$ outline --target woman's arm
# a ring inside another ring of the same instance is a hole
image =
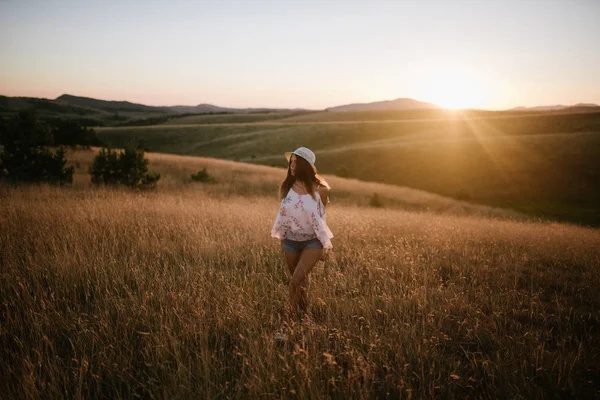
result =
[[[319,192],[320,197],[324,206],[326,207],[329,201],[328,195],[329,191],[329,189],[328,188],[324,186],[320,186],[318,190]]]

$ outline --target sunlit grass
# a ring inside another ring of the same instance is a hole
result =
[[[378,209],[363,206],[352,186],[361,189],[360,183],[332,178],[332,185],[349,193],[345,201],[334,201],[327,212],[335,246],[315,268],[310,281],[310,318],[294,327],[288,342],[277,346],[272,337],[281,326],[280,314],[287,301],[287,276],[278,243],[269,236],[279,201],[268,192],[281,177],[282,169],[209,160],[150,154],[150,168],[164,174],[157,191],[141,192],[87,186],[82,171],[91,153],[76,153],[70,157],[80,165],[74,187],[0,187],[0,347],[3,353],[0,374],[4,396],[12,397],[128,397],[193,398],[336,397],[340,398],[405,397],[599,397],[600,322],[598,289],[600,285],[600,231],[572,226],[486,218],[473,215],[407,211],[398,207]],[[185,184],[184,177],[204,166],[218,181],[214,184]],[[390,189],[385,196],[407,193]]]
[[[276,202],[279,184],[285,175],[285,169],[202,157],[193,157],[155,153],[145,153],[150,162],[150,170],[162,174],[158,185],[160,191],[185,190],[198,191],[215,199],[237,195],[269,197]],[[473,204],[410,188],[371,182],[364,182],[353,179],[347,179],[327,174],[323,175],[333,188],[329,198],[335,203],[364,206],[368,205],[373,193],[377,193],[386,208],[403,209],[417,211],[425,211],[459,215],[474,215],[513,219],[525,219],[525,215],[506,209],[502,209]],[[90,151],[69,152],[70,163],[75,165],[74,186],[80,188],[91,187],[90,178],[87,170],[95,153],[99,149],[95,148]],[[192,184],[191,175],[206,167],[208,172],[219,183],[215,185],[204,185]]]

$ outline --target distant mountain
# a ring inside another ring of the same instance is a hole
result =
[[[327,111],[341,112],[354,111],[364,111],[387,110],[401,110],[424,109],[440,109],[441,107],[431,103],[423,102],[408,98],[399,98],[394,100],[374,102],[370,103],[356,103],[328,108]]]
[[[296,111],[311,111],[306,109],[254,108],[240,108],[222,107],[210,104],[200,104],[193,106],[180,105],[176,106],[151,106],[123,101],[110,101],[65,94],[53,100],[42,98],[0,96],[0,116],[6,116],[24,109],[35,109],[43,120],[56,118],[77,120],[87,126],[153,125],[163,123],[168,120],[189,114],[207,114],[230,113],[235,114],[272,113]],[[408,98],[399,98],[394,100],[366,103],[359,103],[336,106],[325,110],[333,112],[366,111],[379,110],[383,111],[408,110],[434,110],[443,108],[434,104],[423,102]],[[518,107],[506,111],[518,112],[522,111],[535,112],[585,113],[592,112],[600,112],[600,106],[589,103],[580,103],[572,106],[559,105],[532,107]]]
[[[237,108],[221,107],[209,104],[201,104],[194,106],[185,106],[181,105],[175,106],[161,106],[159,107],[133,103],[126,101],[112,101],[100,100],[92,98],[74,96],[66,94],[57,98],[56,102],[64,104],[76,105],[101,110],[114,112],[117,111],[139,111],[146,112],[169,113],[181,114],[188,113],[192,114],[213,113],[221,113],[225,112],[234,113],[274,112],[285,111],[289,111],[289,109],[261,108],[247,108],[243,109]]]
[[[230,108],[221,107],[209,104],[200,104],[195,106],[186,106],[182,105],[174,106],[170,106],[169,109],[176,113],[207,113],[228,112],[232,112]]]
[[[264,108],[237,108],[221,107],[209,104],[200,104],[196,106],[182,106],[180,105],[167,107],[171,110],[176,113],[188,113],[192,114],[213,113],[248,113],[271,112],[298,111],[306,111],[302,109],[296,109],[292,110],[288,109]]]
[[[574,105],[554,105],[548,106],[526,107],[518,107],[512,108],[506,111],[556,111],[561,110],[584,109],[600,109],[599,105],[591,103],[579,103]]]
[[[84,115],[96,113],[98,111],[88,107],[75,104],[58,102],[54,100],[42,98],[22,97],[15,97],[1,96],[0,94],[0,112],[12,113],[21,110],[30,109],[34,109],[43,114],[61,115],[66,114]]]
[[[131,112],[132,111],[152,112],[165,113],[170,113],[175,112],[166,107],[160,107],[148,106],[141,104],[132,103],[127,101],[108,101],[85,97],[81,97],[65,94],[54,100],[58,103],[74,105],[112,112],[125,111]]]
[[[179,117],[185,114],[200,114],[231,113],[239,114],[262,113],[273,113],[295,111],[310,111],[303,109],[251,108],[239,108],[221,107],[209,104],[201,104],[194,106],[151,106],[123,101],[111,101],[64,94],[53,100],[42,98],[0,96],[0,117],[13,114],[21,110],[32,109],[36,110],[42,119],[46,120],[56,118],[77,120],[87,126],[131,126],[160,124],[170,119]]]

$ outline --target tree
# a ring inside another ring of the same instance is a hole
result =
[[[78,145],[86,147],[95,146],[101,146],[103,143],[96,135],[93,129],[82,126],[79,122],[72,120],[56,119],[50,122],[52,128],[51,132],[54,139],[55,144],[74,146]]]
[[[71,183],[75,167],[65,167],[66,163],[64,148],[60,147],[54,154],[47,146],[53,145],[53,138],[49,128],[39,121],[37,114],[34,110],[24,110],[0,124],[0,143],[3,147],[0,157],[0,179],[13,182],[30,182]]]
[[[95,158],[88,171],[91,176],[91,182],[95,184],[100,184],[115,185],[120,184],[125,185],[131,188],[149,188],[154,187],[160,178],[160,174],[156,173],[151,173],[147,170],[149,161],[144,157],[144,150],[141,148],[136,148],[131,145],[127,145],[123,151],[108,149],[103,148]]]
[[[47,126],[42,124],[39,119],[37,113],[33,110],[24,110],[10,118],[1,125],[0,138],[0,142],[4,147],[5,150],[12,152],[22,148],[29,148],[39,146],[53,145],[53,139],[50,131]]]

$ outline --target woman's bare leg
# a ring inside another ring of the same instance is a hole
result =
[[[295,270],[297,265],[300,258],[300,252],[291,252],[283,251],[286,262],[289,272],[289,277],[293,276]]]
[[[308,295],[307,291],[308,283],[308,275],[316,263],[318,262],[322,255],[324,249],[305,249],[300,253],[300,257],[290,281],[290,313],[292,317],[297,317],[300,306],[303,312],[305,312],[308,305]]]
[[[305,279],[305,283],[301,291],[300,292],[300,297],[298,305],[301,315],[303,315],[307,313],[308,309],[308,295],[310,284],[310,279],[309,275],[306,275]]]
[[[293,275],[297,265],[300,258],[301,252],[293,252],[283,251],[284,257],[286,261],[286,264],[288,268],[290,280]],[[287,323],[289,322],[289,316],[287,312],[283,312],[283,321]]]

